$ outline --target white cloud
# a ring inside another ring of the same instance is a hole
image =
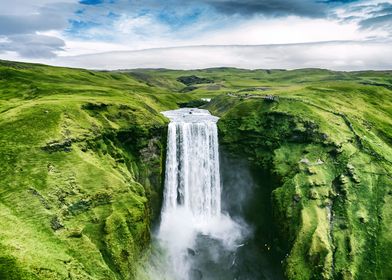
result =
[[[6,41],[0,43],[0,52],[3,52],[1,57],[31,57],[40,58],[56,56],[56,52],[61,50],[64,45],[63,39],[52,35],[41,34],[53,30],[61,30],[67,27],[68,21],[67,17],[72,13],[74,0],[32,0],[27,2],[19,0],[8,1],[0,0],[0,33]]]
[[[95,34],[105,35],[105,32],[115,34],[117,39],[109,42],[94,40],[79,40],[67,37],[58,32],[43,32],[43,34],[59,37],[65,41],[66,45],[63,52],[58,53],[63,56],[115,51],[134,50],[169,47],[204,45],[246,45],[308,43],[322,41],[361,41],[370,38],[386,36],[383,31],[375,30],[359,30],[358,25],[352,22],[340,22],[323,19],[305,19],[297,17],[289,17],[285,19],[252,19],[233,26],[227,25],[217,30],[208,30],[200,32],[200,25],[193,25],[179,32],[171,33],[166,26],[158,23],[148,15],[137,18],[121,16],[110,30],[94,29],[87,31],[93,39]],[[224,21],[226,19],[218,19]]]
[[[168,4],[159,3],[155,0],[144,2],[124,0],[109,4],[90,6],[82,5],[76,0],[15,0],[11,1],[0,0],[0,24],[0,59],[20,59],[24,57],[37,57],[29,61],[36,61],[94,68],[125,68],[144,67],[199,68],[214,66],[233,66],[249,68],[285,68],[318,67],[338,69],[386,68],[391,34],[385,27],[385,23],[378,23],[379,28],[361,28],[364,22],[379,3],[391,0],[360,1],[343,5],[339,4],[327,11],[330,16],[308,17],[309,7],[303,4],[309,2],[300,0],[294,3],[298,9],[306,8],[305,17],[300,17],[301,13],[287,13],[286,0],[277,1],[272,8],[284,9],[284,14],[297,14],[290,16],[274,17],[275,11],[266,15],[255,13],[250,8],[254,6],[263,7],[268,1],[249,1],[245,3],[241,14],[232,12],[232,7],[242,5],[231,1],[202,1],[216,7],[217,3],[224,2],[224,12],[214,14],[210,8],[194,21],[174,27],[158,17],[159,12],[166,4],[175,12],[175,1]],[[80,21],[81,27],[66,31],[70,19]],[[194,6],[178,7],[179,14],[192,14]],[[228,45],[232,47],[186,47],[186,46]],[[150,7],[154,12],[139,12],[143,5]],[[57,60],[38,59],[56,55],[60,55]],[[313,42],[329,42],[332,41],[352,41],[319,44]],[[263,46],[236,46],[232,45],[265,45]],[[109,12],[113,12],[113,18],[109,17]],[[82,8],[84,12],[74,13]],[[381,43],[382,38],[387,42]]]
[[[57,53],[61,56],[74,56],[87,54],[96,53],[107,52],[108,50],[117,51],[125,51],[129,50],[129,47],[122,44],[111,43],[96,41],[91,41],[71,40],[67,40],[65,48],[64,46],[64,51]]]
[[[72,57],[61,57],[43,62],[59,65],[95,69],[110,69],[157,68],[186,69],[193,69],[224,66],[254,69],[259,68],[269,69],[278,68],[283,68],[287,69],[317,67],[338,70],[392,69],[392,44],[371,42],[326,42],[320,43],[277,45],[245,46],[209,46],[154,49],[138,51],[113,52]]]
[[[60,50],[65,46],[64,41],[56,37],[43,35],[31,34],[18,34],[7,37],[7,41],[0,43],[0,50],[4,51],[15,52],[23,57],[40,58],[47,58],[56,56],[55,52]]]
[[[338,23],[340,22],[324,19],[307,19],[296,17],[290,17],[283,19],[255,19],[246,21],[239,25],[235,26],[229,26],[224,29],[206,34],[200,38],[194,39],[193,44],[277,44],[300,43],[340,40],[362,40],[371,37],[385,35],[377,31],[360,31],[357,24],[348,22]]]
[[[5,15],[5,14],[12,15],[24,15],[28,14],[35,13],[43,7],[45,6],[49,6],[53,7],[54,5],[58,6],[62,6],[70,4],[77,4],[79,0],[28,0],[30,1],[22,0],[0,0],[0,5],[1,9],[0,14]]]

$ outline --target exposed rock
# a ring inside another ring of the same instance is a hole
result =
[[[347,177],[346,176],[342,174],[342,175],[339,176],[339,182],[342,184],[348,184],[349,181]]]
[[[74,229],[70,231],[68,235],[68,237],[73,238],[81,238],[83,234],[82,233],[82,229]]]
[[[294,194],[293,197],[293,201],[297,203],[300,202],[301,198],[301,195],[299,194]]]
[[[310,164],[310,161],[306,158],[304,158],[300,160],[299,163],[302,163],[308,165]]]
[[[50,221],[50,225],[53,230],[56,231],[64,227],[64,225],[63,225],[58,217],[59,216],[53,216],[51,220]]]
[[[92,202],[88,200],[79,200],[72,204],[68,207],[67,212],[72,215],[76,215],[88,211],[86,210],[90,209]]]
[[[29,191],[35,196],[38,197],[38,198],[43,206],[44,206],[45,209],[50,210],[51,208],[48,202],[45,197],[41,194],[35,189],[32,186],[30,189],[29,187]]]
[[[352,177],[353,181],[358,184],[359,183],[362,181],[360,179],[355,173]]]
[[[47,167],[48,173],[53,173],[54,172],[54,168],[53,164],[49,163],[48,163]]]
[[[347,169],[350,171],[354,171],[355,169],[355,167],[349,163],[347,165]]]
[[[313,200],[317,200],[319,197],[319,196],[318,192],[313,189],[310,189],[309,192],[308,197]]]
[[[338,179],[337,189],[341,194],[346,195],[348,194],[349,184],[349,179],[343,174],[339,176]]]
[[[347,167],[348,173],[354,182],[358,184],[359,183],[361,182],[357,174],[356,175],[355,167],[353,165],[349,164],[347,164]]]
[[[309,166],[307,169],[307,173],[311,175],[313,175],[317,174],[317,172],[315,168]]]
[[[46,146],[42,147],[42,149],[50,153],[63,151],[66,152],[70,152],[72,149],[72,140],[68,138],[63,141],[57,141],[57,140],[47,143]]]
[[[263,97],[265,101],[270,102],[279,102],[279,97],[277,96],[271,95],[267,95]]]
[[[332,205],[333,204],[331,199],[328,198],[323,201],[323,206],[326,207],[331,207]]]
[[[326,184],[327,183],[323,180],[317,177],[309,179],[309,183],[311,187],[316,187],[325,186]]]
[[[153,138],[148,141],[147,147],[144,148],[140,150],[140,155],[143,162],[150,162],[158,158],[160,155],[159,141],[157,138]]]

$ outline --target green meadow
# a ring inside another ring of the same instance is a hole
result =
[[[59,279],[138,279],[138,269],[148,257],[151,243],[151,226],[158,221],[162,199],[167,119],[159,112],[185,106],[205,108],[221,118],[218,123],[220,144],[234,156],[245,159],[255,168],[267,172],[275,178],[270,195],[274,224],[278,237],[272,247],[281,258],[286,279],[392,279],[392,71],[337,72],[319,69],[283,70],[247,70],[231,68],[217,68],[187,71],[159,69],[108,71],[84,70],[5,61],[0,61],[0,280]]]

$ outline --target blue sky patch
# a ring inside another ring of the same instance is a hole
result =
[[[79,2],[80,4],[89,5],[95,5],[102,4],[103,2],[103,0],[80,0]]]
[[[118,19],[119,17],[120,19],[120,15],[117,14],[111,11],[107,14],[107,18],[114,20]]]
[[[157,14],[157,18],[159,21],[172,27],[180,27],[185,26],[191,24],[195,22],[199,19],[203,12],[198,9],[196,9],[186,13],[178,15],[172,12],[166,11],[168,10],[163,10],[159,13]]]

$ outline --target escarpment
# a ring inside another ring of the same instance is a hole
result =
[[[244,158],[259,170],[262,177],[265,170],[275,178],[270,195],[273,219],[273,223],[279,233],[279,239],[275,240],[274,247],[281,259],[287,279],[387,279],[391,262],[386,256],[391,244],[384,237],[389,235],[387,230],[389,222],[390,176],[391,166],[388,155],[390,148],[379,135],[376,141],[376,128],[366,130],[363,125],[366,121],[352,114],[333,110],[298,99],[280,99],[274,102],[261,98],[240,99],[236,97],[220,97],[209,105],[221,114],[219,129],[222,145],[237,157]],[[226,103],[233,104],[229,109],[224,108]],[[264,213],[259,213],[261,220]],[[341,106],[339,110],[347,110]]]

